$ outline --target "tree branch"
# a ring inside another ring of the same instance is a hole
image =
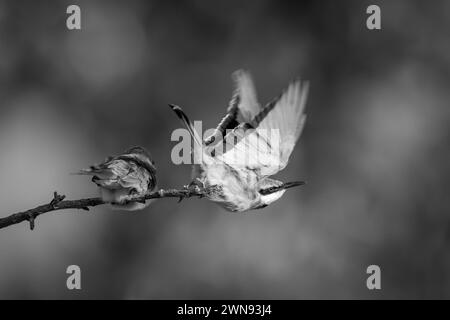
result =
[[[60,195],[55,191],[53,195],[53,199],[47,204],[41,205],[29,210],[13,214],[4,218],[0,218],[0,229],[25,221],[28,221],[30,225],[30,229],[33,230],[35,225],[35,218],[44,213],[67,209],[80,209],[90,211],[88,208],[111,203],[103,201],[100,197],[72,200],[65,200],[65,195]],[[201,198],[216,192],[219,187],[215,186],[211,186],[206,188],[201,188],[195,185],[191,187],[185,187],[182,189],[162,189],[148,193],[142,196],[130,196],[123,204],[134,202],[144,202],[150,199],[169,198],[179,198],[179,202],[185,198],[195,197],[196,196]],[[261,194],[267,195],[278,191],[305,184],[303,181],[298,181],[294,182],[289,182],[260,191]]]
[[[89,211],[89,207],[93,207],[110,203],[103,201],[100,197],[92,198],[88,198],[76,200],[64,200],[65,196],[54,192],[53,198],[50,203],[39,206],[29,210],[13,214],[4,218],[0,218],[0,229],[25,221],[29,221],[31,230],[33,230],[35,225],[35,218],[44,213],[60,210],[69,209],[80,209]],[[212,187],[203,189],[197,188],[170,189],[151,192],[143,196],[132,196],[124,203],[137,202],[144,202],[145,200],[169,197],[182,199],[196,196],[203,197],[216,188]]]

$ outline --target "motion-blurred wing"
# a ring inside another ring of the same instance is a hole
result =
[[[233,73],[232,77],[235,84],[235,89],[226,114],[222,119],[212,134],[204,140],[205,145],[213,147],[217,143],[222,140],[225,135],[227,130],[234,129],[241,123],[247,122],[248,123],[262,110],[257,100],[256,94],[252,78],[248,72],[242,70],[238,70]]]
[[[293,81],[281,96],[270,103],[247,124],[247,128],[257,128],[247,130],[238,134],[232,132],[226,136],[226,140],[227,148],[223,154],[219,154],[218,158],[235,168],[243,168],[256,171],[262,176],[267,176],[272,175],[285,168],[295,145],[302,131],[306,118],[304,111],[308,90],[308,83],[303,83],[299,81]],[[238,141],[232,148],[231,145],[233,139]]]
[[[255,87],[251,75],[246,71],[242,70],[238,70],[234,72],[232,77],[235,83],[236,89],[236,93],[239,97],[238,114],[238,120],[241,122],[250,122],[261,110],[260,104],[259,104],[257,99]]]

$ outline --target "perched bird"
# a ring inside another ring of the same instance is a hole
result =
[[[151,159],[150,155],[143,147],[132,147],[122,154],[112,157],[108,157],[104,162],[92,166],[88,169],[83,169],[75,174],[92,175],[92,181],[99,187],[102,198],[105,202],[110,202],[113,208],[130,211],[143,209],[149,205],[151,201],[123,203],[130,196],[140,196],[156,189],[156,168],[154,163]]]
[[[270,177],[286,167],[289,158],[305,124],[306,117],[304,110],[308,92],[309,83],[298,80],[293,81],[283,93],[265,106],[261,107],[257,100],[253,82],[248,72],[238,71],[232,75],[236,84],[236,89],[225,116],[219,124],[211,136],[203,140],[181,108],[174,105],[169,105],[189,131],[194,140],[194,165],[198,175],[191,185],[199,184],[203,187],[215,186],[215,191],[205,196],[210,200],[217,203],[229,211],[238,212],[262,208],[279,199],[287,188],[305,184],[301,181],[283,183]]]

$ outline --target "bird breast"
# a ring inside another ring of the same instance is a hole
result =
[[[220,204],[228,210],[233,211],[243,211],[251,209],[255,202],[259,202],[260,195],[257,191],[257,176],[252,170],[237,170],[222,164],[215,164],[204,168],[203,173],[206,187],[213,186],[220,186],[220,192],[216,192],[208,196],[209,199]]]

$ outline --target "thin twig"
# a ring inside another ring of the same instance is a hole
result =
[[[100,197],[92,198],[88,198],[76,200],[65,200],[65,195],[60,195],[56,192],[54,192],[53,198],[50,203],[39,206],[29,210],[13,214],[4,218],[0,218],[0,229],[25,221],[29,221],[31,230],[34,229],[36,217],[44,213],[60,210],[69,209],[76,209],[89,210],[89,207],[93,207],[110,203],[103,201]],[[163,189],[149,193],[143,196],[131,196],[125,203],[136,202],[144,202],[145,200],[170,197],[182,199],[196,196],[200,197],[204,197],[207,193],[211,191],[209,188],[201,190],[200,188],[185,188],[183,189],[169,189],[163,190]]]
[[[65,200],[65,195],[60,195],[55,191],[53,195],[53,199],[49,203],[21,212],[13,214],[4,218],[0,218],[0,229],[25,221],[28,221],[30,225],[30,229],[33,230],[35,226],[35,221],[36,217],[44,213],[60,210],[69,209],[80,209],[88,211],[90,209],[88,208],[111,203],[103,201],[100,197],[72,200]],[[189,187],[187,186],[182,189],[161,189],[157,191],[154,191],[142,196],[130,196],[123,204],[134,202],[144,202],[150,199],[169,198],[179,198],[179,202],[185,198],[198,197],[201,198],[216,192],[219,187],[215,186],[210,186],[206,188],[201,188],[197,186]],[[261,193],[265,195],[270,194],[285,189],[304,184],[306,182],[298,181],[296,182],[290,182],[279,185],[279,186],[270,188]]]

